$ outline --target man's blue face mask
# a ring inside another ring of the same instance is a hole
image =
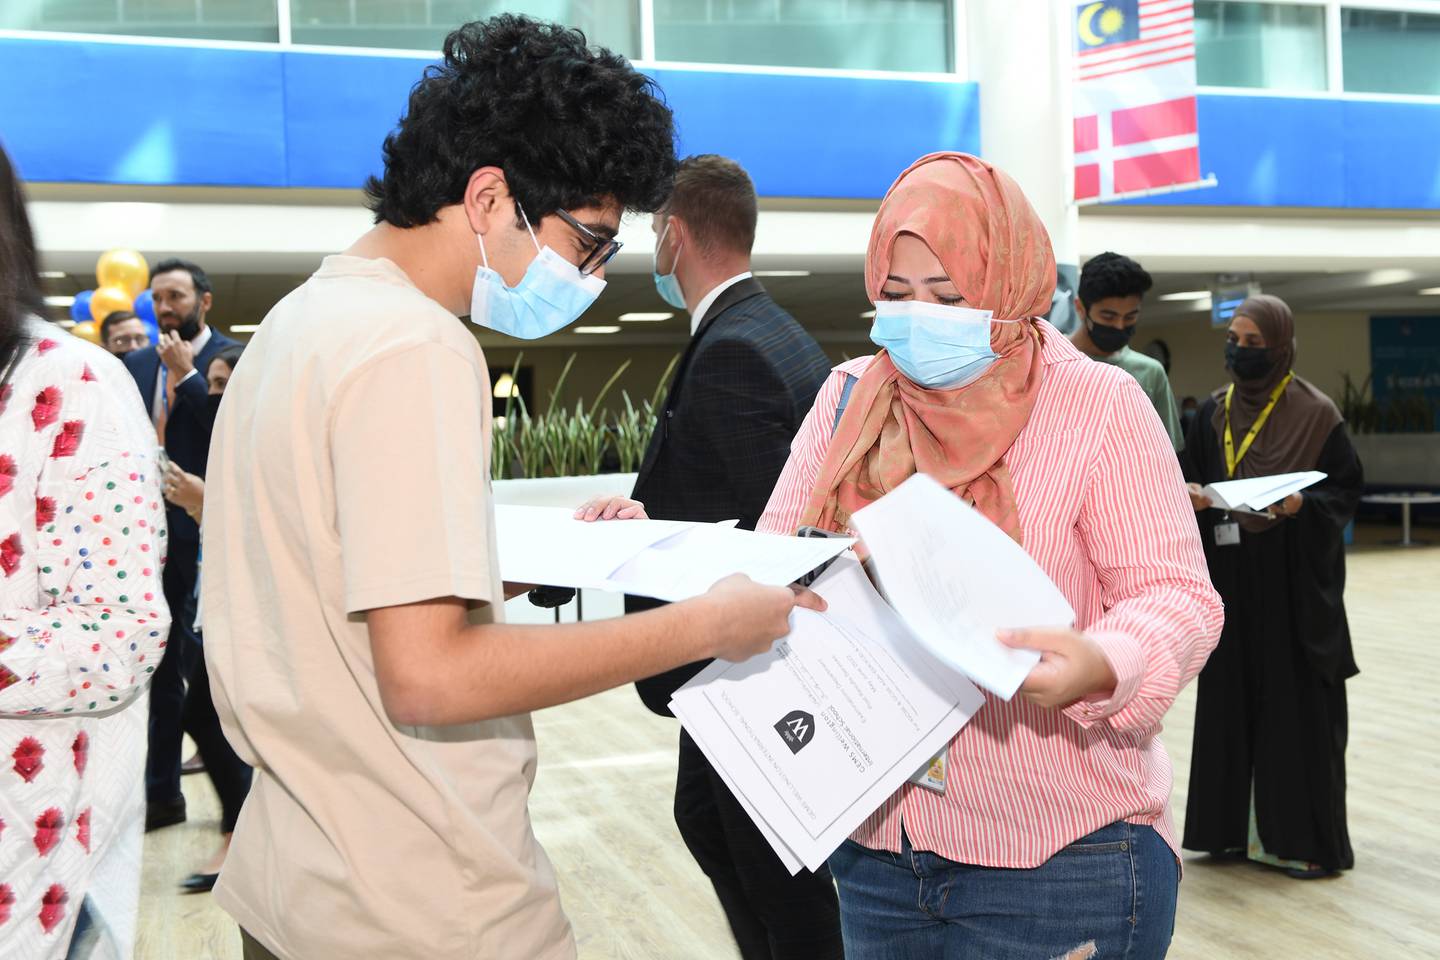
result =
[[[477,269],[472,294],[470,318],[472,323],[521,339],[532,340],[542,338],[571,324],[589,308],[606,286],[606,281],[592,275],[582,275],[578,267],[558,254],[548,245],[541,249],[522,208],[521,213],[537,252],[517,287],[509,287],[498,273],[489,267],[482,236],[478,236],[482,257],[482,266]]]
[[[670,230],[670,222],[667,218],[666,226],[657,241],[652,272],[656,289],[664,301],[674,308],[684,310],[687,306],[677,275],[679,258],[682,248],[677,248],[671,271],[667,274],[663,275],[658,272],[658,254]]]

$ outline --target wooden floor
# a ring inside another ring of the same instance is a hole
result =
[[[1172,957],[1181,960],[1225,958],[1440,958],[1440,698],[1440,549],[1369,547],[1352,553],[1347,603],[1362,674],[1350,683],[1349,809],[1357,869],[1337,880],[1300,883],[1261,866],[1187,859]],[[536,715],[542,761],[532,804],[537,832],[558,867],[564,901],[586,960],[731,960],[737,956],[707,883],[689,858],[670,817],[676,726],[646,713],[630,689]],[[173,885],[207,856],[216,835],[218,807],[204,777],[186,777],[192,820],[148,837],[139,960],[239,959],[240,951],[233,925],[207,896],[181,896]],[[1183,816],[1194,699],[1192,687],[1171,710],[1164,739],[1176,766],[1175,811]]]

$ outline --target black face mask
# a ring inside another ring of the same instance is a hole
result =
[[[1136,328],[1135,324],[1122,328],[1117,328],[1100,324],[1090,321],[1088,328],[1088,332],[1092,341],[1096,347],[1106,354],[1115,353],[1127,345],[1134,335]]]
[[[1225,349],[1226,368],[1234,373],[1239,380],[1250,381],[1263,379],[1272,371],[1274,364],[1268,348],[1242,347],[1237,342],[1228,342]]]

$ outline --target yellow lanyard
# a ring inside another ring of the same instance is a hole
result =
[[[1292,370],[1279,384],[1272,393],[1268,403],[1258,417],[1241,444],[1238,455],[1235,451],[1230,422],[1231,402],[1234,390],[1233,384],[1228,387],[1225,399],[1225,414],[1224,447],[1229,478],[1233,478],[1239,463],[1247,453],[1276,405],[1278,400],[1293,377]]]

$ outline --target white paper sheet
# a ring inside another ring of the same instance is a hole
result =
[[[1263,512],[1268,507],[1326,478],[1327,474],[1318,470],[1212,483],[1204,488],[1203,493],[1210,498],[1215,508],[1240,512]]]
[[[668,601],[678,601],[703,594],[717,581],[735,573],[745,574],[758,583],[776,586],[789,585],[852,546],[854,540],[841,538],[801,538],[751,532],[712,525],[695,525],[680,534],[642,549],[608,578],[607,588]]]
[[[964,725],[985,701],[972,684],[927,651],[873,589],[856,561],[843,556],[814,587],[831,605],[825,614],[802,609],[794,614],[791,634],[769,652],[738,665],[718,660],[675,694],[671,708],[762,829],[781,859],[794,869],[797,860],[812,871]]]
[[[995,637],[1001,628],[1070,627],[1075,613],[1061,592],[1022,547],[977,511],[927,475],[916,474],[886,496],[853,514],[851,523],[870,552],[881,588],[898,614],[932,653],[996,695],[1009,701],[1039,659],[1038,652],[1007,647]]]
[[[719,579],[740,572],[761,583],[778,586],[790,584],[852,546],[853,540],[838,538],[798,538],[734,529],[735,521],[713,524],[652,520],[599,521],[587,523],[573,518],[573,510],[561,508],[496,505],[497,537],[502,577],[507,582],[617,591],[674,602],[703,594]]]
[[[600,521],[588,523],[575,519],[573,509],[496,504],[497,541],[502,577],[507,582],[590,588],[600,587],[617,568],[647,547],[691,528],[693,524],[654,520]]]

